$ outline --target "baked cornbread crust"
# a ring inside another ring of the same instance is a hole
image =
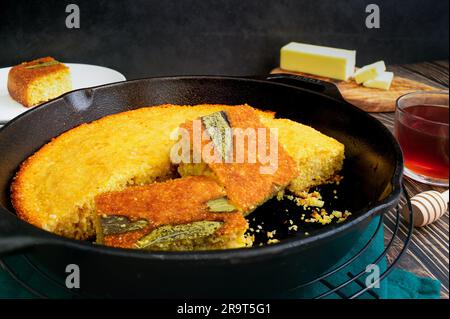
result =
[[[108,116],[88,124],[84,124],[68,131],[55,138],[27,159],[21,166],[12,184],[12,203],[19,217],[35,226],[66,237],[78,239],[86,239],[95,236],[93,220],[95,213],[94,197],[105,192],[124,190],[128,186],[149,184],[157,180],[163,180],[173,177],[174,169],[170,161],[170,150],[176,141],[170,139],[170,134],[183,123],[201,116],[222,110],[230,106],[205,104],[194,106],[163,105],[138,109]],[[273,117],[273,113],[259,111],[260,117]]]
[[[213,176],[216,181],[225,188],[229,201],[243,213],[247,214],[285,188],[298,174],[298,169],[296,163],[284,149],[282,145],[277,142],[276,161],[273,171],[267,174],[261,173],[261,168],[270,164],[259,161],[251,162],[249,154],[249,146],[252,142],[256,147],[261,141],[264,148],[264,155],[268,154],[266,149],[271,145],[270,140],[278,138],[262,124],[256,111],[248,105],[237,108],[226,108],[224,113],[232,129],[252,130],[255,134],[252,136],[248,135],[242,146],[242,162],[237,161],[238,144],[236,135],[232,144],[234,157],[229,164],[223,160],[217,163],[207,163],[207,169],[203,164],[206,156],[210,156],[201,150],[211,143],[211,138],[202,140],[201,145],[193,145],[193,153],[199,154],[202,158],[203,163],[199,165],[192,163],[185,164],[181,163],[178,169],[181,176],[196,175],[202,175]],[[193,122],[189,121],[181,126],[187,130],[193,142]],[[207,132],[202,124],[200,133]],[[262,136],[258,136],[263,131]]]
[[[12,67],[9,72],[7,85],[10,96],[15,100],[27,107],[31,107],[57,97],[71,90],[72,85],[69,68],[62,63],[59,63],[51,57],[44,57]]]
[[[99,219],[97,223],[97,234],[102,233],[101,219],[105,219],[109,216],[123,216],[132,222],[139,221],[148,221],[143,228],[127,232],[121,232],[119,227],[119,233],[97,236],[97,241],[108,246],[127,248],[140,248],[138,244],[143,237],[156,229],[161,229],[162,226],[189,225],[196,222],[220,222],[221,226],[210,235],[204,236],[199,236],[186,230],[170,236],[159,237],[146,249],[161,250],[187,250],[237,248],[246,246],[244,235],[248,225],[244,217],[238,212],[210,212],[206,202],[216,199],[226,197],[226,192],[213,179],[201,176],[176,179],[160,183],[155,183],[148,185],[131,187],[119,192],[111,192],[99,195],[95,200],[97,212]]]

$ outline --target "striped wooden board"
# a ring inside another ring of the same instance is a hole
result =
[[[414,234],[408,252],[400,261],[399,266],[403,269],[414,272],[418,275],[425,277],[437,278],[442,283],[441,298],[449,298],[449,213],[447,209],[446,214],[433,224],[419,228],[415,228]],[[448,61],[437,61],[414,64],[393,67],[394,71],[398,74],[441,89],[448,89],[449,83],[449,65]],[[429,190],[435,190],[441,192],[445,191],[445,188],[431,186],[419,183],[408,178],[405,178],[405,185],[410,196]],[[373,115],[389,128],[392,133],[394,124],[394,113],[374,113]],[[395,221],[393,211],[387,214],[385,232],[387,241],[394,228]],[[394,250],[388,254],[388,259],[394,258],[401,247],[400,242],[394,244]],[[400,228],[400,235],[405,237],[407,231],[403,224]]]
[[[435,85],[426,84],[412,78],[399,75],[394,72],[395,76],[391,86],[390,90],[386,91],[386,90],[367,88],[361,85],[359,85],[354,81],[341,81],[302,73],[296,72],[290,72],[277,68],[271,71],[272,74],[276,74],[281,73],[299,75],[333,83],[337,86],[344,99],[350,103],[368,112],[389,112],[395,110],[396,100],[401,96],[405,94],[417,91],[427,91],[436,89]],[[392,68],[387,69],[392,70]]]

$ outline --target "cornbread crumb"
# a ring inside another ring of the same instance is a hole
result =
[[[330,181],[330,183],[333,183],[337,185],[340,185],[340,183],[344,178],[344,177],[338,174],[335,175],[335,177],[334,175]]]
[[[310,223],[318,223],[324,225],[330,224],[334,219],[337,219],[336,223],[341,223],[347,220],[348,217],[352,214],[347,210],[343,213],[339,211],[333,210],[331,214],[328,213],[325,209],[321,209],[319,214],[319,212],[318,211],[314,211],[311,215],[312,218],[306,219],[305,218],[305,222]]]
[[[255,240],[255,236],[254,235],[246,234],[244,236],[244,243],[245,247],[252,247]]]
[[[283,200],[284,196],[284,188],[283,190],[279,191],[276,196],[276,199],[279,201]]]
[[[297,196],[291,195],[287,195],[284,197],[288,199],[295,202],[297,206],[301,206],[305,209],[309,207],[323,207],[324,203],[324,202],[320,193],[316,191],[309,193],[307,191],[303,191],[296,195]]]

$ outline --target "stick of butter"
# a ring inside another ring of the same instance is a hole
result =
[[[389,90],[390,87],[394,76],[393,72],[383,72],[382,74],[371,80],[369,80],[363,83],[365,87],[382,89],[383,90]]]
[[[354,75],[355,81],[359,84],[360,84],[369,80],[371,80],[377,77],[387,70],[384,61],[380,61],[369,65],[367,65],[356,71]]]
[[[280,67],[285,70],[290,71],[301,72],[341,80],[348,80],[353,74],[355,69],[356,51],[347,50],[292,42],[281,48]]]

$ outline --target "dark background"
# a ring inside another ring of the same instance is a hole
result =
[[[263,74],[278,65],[280,47],[291,41],[333,46],[357,50],[357,65],[363,65],[383,58],[388,64],[396,64],[448,58],[449,16],[449,0],[421,0],[282,0],[118,0],[88,1],[73,0],[72,1],[2,1],[0,5],[0,68],[42,56],[50,55],[62,61],[96,64],[114,68],[122,72],[128,78],[162,75],[189,74],[225,74],[232,75]],[[365,28],[366,6],[371,3],[379,4],[381,11],[381,29],[369,29]],[[79,4],[81,12],[81,29],[69,29],[65,28],[66,6],[71,3]]]

